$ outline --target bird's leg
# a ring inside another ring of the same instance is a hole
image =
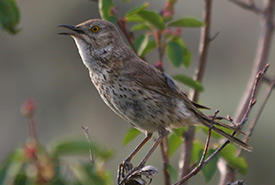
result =
[[[137,153],[148,141],[152,136],[152,133],[147,133],[146,136],[142,141],[134,150],[126,159],[124,162],[130,162],[132,159]]]
[[[120,179],[123,178],[124,178],[125,170],[127,174],[133,167],[131,163],[130,162],[132,159],[138,152],[148,141],[152,136],[154,134],[150,133],[146,133],[146,136],[142,141],[134,150],[119,166],[117,178],[118,178],[118,182],[120,182]]]
[[[159,137],[158,138],[154,144],[150,149],[148,153],[146,155],[141,161],[138,165],[138,166],[135,167],[130,170],[120,183],[117,184],[122,184],[134,173],[144,167],[145,164],[157,147],[162,141],[164,137],[168,135],[169,132],[164,128],[160,128],[158,132],[159,133]]]
[[[160,128],[158,132],[159,133],[159,137],[158,138],[154,144],[146,155],[141,161],[137,167],[141,168],[144,167],[145,164],[150,157],[157,147],[162,141],[164,137],[168,135],[170,133],[164,128]]]

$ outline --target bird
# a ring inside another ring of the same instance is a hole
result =
[[[159,138],[149,152],[146,159],[140,163],[139,167],[143,166],[147,159],[164,137],[173,129],[193,125],[203,125],[207,127],[211,127],[213,131],[223,136],[240,147],[251,152],[252,147],[235,137],[219,128],[220,126],[233,130],[237,130],[234,126],[218,121],[213,121],[211,117],[204,114],[198,109],[205,107],[191,101],[186,94],[169,75],[157,69],[152,65],[140,58],[123,40],[118,30],[114,24],[108,21],[101,19],[92,19],[76,25],[59,25],[59,27],[67,28],[71,32],[63,32],[59,34],[71,36],[75,42],[82,60],[84,64],[88,69],[91,80],[105,104],[117,114],[125,120],[129,122],[132,126],[145,133],[146,137],[128,157],[125,161],[129,162],[139,150],[151,137],[153,132],[159,132]]]

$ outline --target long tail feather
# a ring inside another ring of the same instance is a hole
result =
[[[237,129],[239,128],[233,127],[231,126],[221,122],[215,121],[213,123],[212,129],[217,133],[223,136],[243,149],[247,151],[252,151],[253,148],[246,143],[224,131],[219,128],[215,127],[215,125],[221,126],[229,129],[234,130],[238,132],[242,132]],[[200,117],[203,119],[201,120],[204,125],[208,127],[211,125],[209,124],[213,121],[210,118],[204,115]]]
[[[220,129],[214,126],[211,128],[217,133],[223,136],[232,142],[236,144],[242,148],[243,149],[247,151],[251,152],[253,148],[246,143],[245,143],[239,139],[235,137]]]

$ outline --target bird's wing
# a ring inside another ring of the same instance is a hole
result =
[[[176,97],[183,100],[185,104],[185,106],[197,116],[201,119],[202,122],[205,122],[209,124],[211,122],[211,118],[203,114],[198,108],[208,108],[203,106],[202,106],[191,101],[186,94],[182,91],[171,77],[155,68],[149,64],[142,61],[140,61],[140,63],[131,62],[131,68],[127,67],[127,77],[131,79],[131,80],[135,82],[135,85],[139,86],[143,89],[149,90],[162,95],[165,96]],[[232,126],[215,120],[214,124],[231,129],[235,130],[236,129]]]
[[[147,63],[143,61],[138,61],[136,62],[130,62],[131,67],[127,67],[127,70],[125,70],[127,74],[128,78],[129,78],[136,83],[135,84],[139,86],[143,89],[146,89],[162,95],[165,96],[177,97],[184,100],[186,105],[187,106],[195,112],[199,114],[202,113],[196,108],[201,108],[210,109],[206,107],[193,102],[188,98],[187,94],[182,91],[175,82],[170,76],[160,71],[154,67]]]

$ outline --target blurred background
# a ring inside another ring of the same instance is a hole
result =
[[[26,0],[17,2],[21,12],[20,33],[14,36],[2,31],[0,33],[0,133],[0,162],[16,147],[21,146],[28,135],[27,121],[20,113],[20,106],[27,98],[34,98],[38,105],[35,116],[40,141],[45,145],[61,138],[85,137],[80,126],[88,126],[90,134],[93,140],[116,151],[115,156],[112,161],[107,164],[107,168],[111,171],[115,180],[116,167],[130,152],[144,136],[140,136],[127,146],[122,146],[122,140],[130,125],[113,113],[102,101],[90,81],[87,69],[83,65],[74,42],[71,38],[57,35],[62,30],[56,27],[60,24],[77,24],[92,18],[100,18],[97,5],[94,1],[82,0],[77,1],[71,0],[47,1],[37,0]],[[213,109],[206,114],[212,114],[217,109],[221,110],[220,115],[233,115],[247,83],[255,54],[260,28],[258,17],[251,13],[224,0],[213,2],[212,27],[212,35],[219,32],[218,36],[211,44],[206,72],[203,83],[205,90],[201,95],[200,102]],[[244,155],[247,159],[249,168],[246,176],[239,176],[248,184],[257,184],[266,185],[274,183],[275,165],[274,157],[275,155],[274,138],[275,124],[274,119],[275,97],[273,92],[261,116],[252,138],[249,143],[254,149],[252,153],[245,152]],[[200,30],[188,28],[183,30],[183,39],[194,56],[191,67],[187,69],[174,69],[166,59],[165,68],[166,72],[171,75],[183,73],[192,76],[198,57],[197,52]],[[203,6],[203,1],[184,0],[178,2],[175,11],[175,17],[195,17],[201,19]],[[134,1],[130,3],[125,3],[121,0],[113,0],[121,16],[130,9],[145,1]],[[273,76],[275,73],[275,44],[273,40],[268,62],[272,64],[267,74]],[[160,159],[160,154],[158,150],[149,162],[160,170],[162,166]],[[164,1],[151,0],[149,9],[159,10],[164,7]],[[136,164],[152,143],[151,141],[134,160]],[[189,183],[203,184],[204,180],[202,176],[197,176]],[[157,62],[157,57],[153,53],[147,56],[147,60],[153,63]],[[176,165],[178,154],[172,158],[172,164]],[[218,180],[218,171],[211,183],[215,184]],[[256,106],[250,118],[255,115]],[[162,180],[160,173],[156,179]],[[182,87],[186,92],[190,89]],[[154,179],[153,184],[159,184]],[[259,94],[263,94],[264,87]]]

